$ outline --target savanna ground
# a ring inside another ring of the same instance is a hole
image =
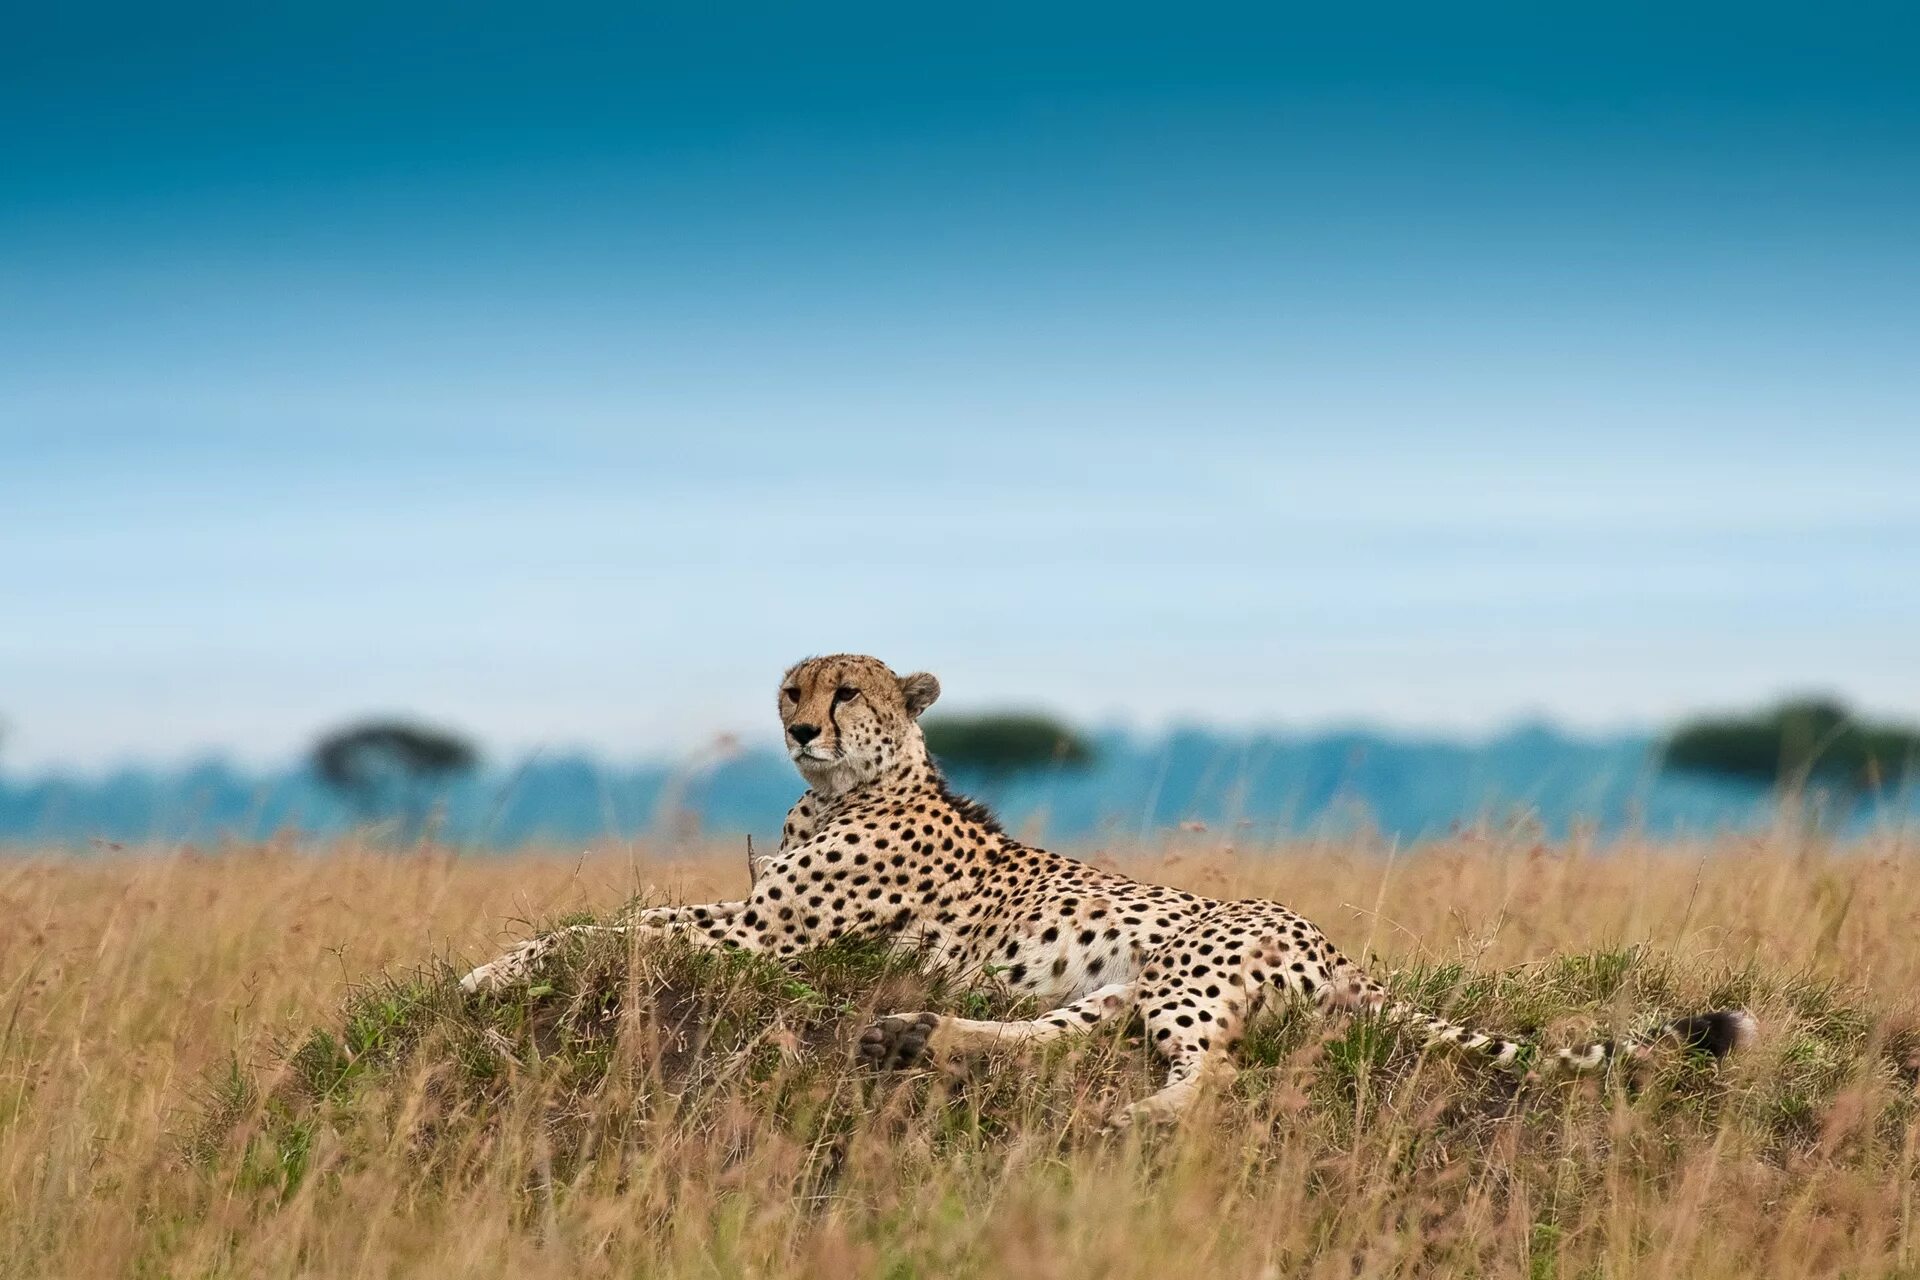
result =
[[[1219,895],[1272,895],[1318,920],[1340,946],[1454,1015],[1564,1043],[1712,1003],[1750,1006],[1763,1027],[1756,1047],[1724,1067],[1670,1058],[1640,1072],[1568,1083],[1525,1082],[1414,1044],[1376,1023],[1273,1016],[1248,1043],[1241,1078],[1176,1132],[1101,1136],[1107,1109],[1150,1090],[1158,1067],[1124,1030],[1038,1054],[881,1078],[849,1063],[851,1044],[874,1009],[998,1007],[860,947],[842,947],[795,968],[590,939],[527,992],[491,1002],[450,992],[454,963],[487,958],[534,923],[608,913],[630,898],[712,900],[744,886],[743,851],[617,849],[500,859],[341,848],[0,860],[0,1276],[1232,1276],[1920,1276],[1920,1107],[1913,1014],[1920,985],[1920,845],[1888,835],[1839,849],[1789,833],[1700,844],[1541,847],[1524,835],[1465,836],[1397,853],[1363,839],[1233,853],[1207,832],[1104,856],[1135,873]]]

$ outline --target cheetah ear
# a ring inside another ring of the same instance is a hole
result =
[[[906,709],[910,716],[917,718],[938,699],[940,691],[939,681],[932,675],[923,671],[900,678],[899,685],[905,704]]]

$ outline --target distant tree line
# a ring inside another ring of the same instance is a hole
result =
[[[1920,780],[1920,727],[1862,719],[1833,698],[1798,698],[1752,714],[1704,717],[1682,723],[1661,743],[1659,761],[1664,770],[1734,780],[1796,793],[1818,785],[1844,799]],[[387,719],[356,723],[323,735],[310,752],[311,771],[366,823],[396,822],[404,838],[418,838],[447,786],[479,765],[479,750],[457,733],[407,720]],[[931,716],[923,725],[929,752],[948,771],[991,785],[1040,769],[1083,767],[1094,759],[1095,749],[1081,733],[1055,718],[1029,711]]]

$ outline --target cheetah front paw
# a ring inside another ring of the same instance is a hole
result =
[[[939,1015],[929,1012],[884,1017],[867,1028],[860,1037],[858,1052],[861,1059],[881,1070],[897,1070],[913,1065],[929,1055],[928,1051],[940,1022]]]

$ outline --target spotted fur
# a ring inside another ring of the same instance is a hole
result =
[[[951,792],[928,754],[917,718],[939,695],[939,683],[925,672],[901,677],[871,657],[838,655],[804,661],[785,673],[778,699],[789,754],[810,787],[786,816],[779,852],[751,859],[752,887],[740,901],[644,910],[606,931],[682,937],[697,945],[736,948],[785,957],[849,935],[881,935],[960,974],[993,980],[1053,1007],[1031,1020],[993,1023],[922,1012],[883,1019],[862,1034],[862,1053],[878,1064],[899,1066],[922,1055],[1052,1040],[1137,1012],[1149,1042],[1170,1064],[1165,1088],[1116,1117],[1116,1123],[1181,1113],[1205,1085],[1231,1074],[1229,1055],[1256,1014],[1276,996],[1292,996],[1315,1008],[1377,1013],[1418,1027],[1429,1041],[1473,1051],[1500,1065],[1582,1071],[1669,1040],[1722,1056],[1752,1037],[1755,1023],[1745,1011],[1716,1011],[1676,1020],[1620,1047],[1605,1040],[1539,1059],[1518,1040],[1481,1032],[1395,1000],[1305,919],[1274,901],[1216,899],[1141,881],[1021,843],[1003,831],[984,807]],[[462,979],[467,990],[493,989],[527,975],[565,932],[531,940]]]

